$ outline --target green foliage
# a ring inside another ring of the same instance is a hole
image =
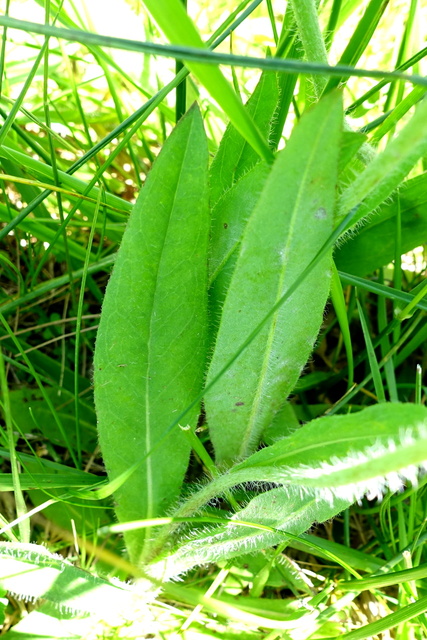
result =
[[[5,2],[0,60],[0,239],[1,412],[5,427],[0,445],[1,533],[9,542],[0,542],[0,617],[5,638],[207,638],[258,640],[271,630],[268,639],[369,638],[393,628],[397,640],[423,640],[427,633],[426,568],[427,412],[421,366],[427,337],[424,260],[419,247],[415,267],[404,254],[424,243],[427,145],[426,56],[414,28],[424,7],[416,0],[396,9],[393,2],[292,0],[282,16],[270,0],[243,0],[231,13],[225,0],[192,4],[174,0],[117,1],[117,37],[104,36],[90,2],[80,14],[73,2],[35,0],[42,19],[28,24],[17,3]],[[360,592],[374,619],[360,627]],[[32,603],[16,625],[17,599]],[[380,79],[367,92],[361,77]]]
[[[322,102],[302,119],[283,151],[278,156],[243,234],[238,257],[225,300],[215,347],[207,379],[207,384],[219,374],[242,339],[252,332],[315,256],[332,231],[332,221],[342,119],[342,110],[339,97],[335,95]],[[205,397],[208,424],[218,464],[227,464],[246,456],[257,447],[261,434],[292,390],[309,355],[321,324],[329,286],[330,255],[321,261],[292,298],[277,311],[249,347]]]
[[[177,411],[181,413],[201,389],[205,356],[207,319],[206,304],[208,217],[207,188],[207,148],[199,112],[194,107],[182,121],[163,149],[132,212],[105,296],[101,322],[98,332],[94,364],[95,399],[101,448],[111,479],[115,479],[139,460],[142,464],[116,493],[118,518],[124,521],[141,517],[151,518],[164,514],[178,497],[188,462],[190,447],[182,432],[177,430],[153,452]],[[144,553],[144,535],[130,533],[127,542],[132,558],[136,563]],[[184,418],[195,429],[199,409],[196,405]],[[167,474],[161,469],[166,458],[168,462]]]
[[[223,136],[210,168],[210,198],[211,206],[216,205],[221,196],[237,182],[259,161],[259,157],[230,122]],[[262,74],[257,86],[246,105],[246,112],[250,114],[264,137],[268,141],[275,118],[275,114],[279,100],[279,90],[277,74],[268,72]],[[212,238],[212,250],[215,251],[216,243]]]
[[[64,611],[69,610],[80,613],[101,616],[105,610],[113,610],[117,612],[125,609],[129,601],[131,589],[128,585],[121,583],[114,584],[88,573],[66,561],[61,556],[52,554],[42,546],[33,544],[21,545],[10,543],[1,543],[0,549],[1,565],[1,582],[8,591],[32,601],[42,598],[62,607]]]

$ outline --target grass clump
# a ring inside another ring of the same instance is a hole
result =
[[[0,614],[5,638],[230,638],[300,640],[322,638],[422,640],[427,633],[426,520],[427,418],[423,380],[426,322],[425,273],[427,113],[423,42],[416,30],[426,7],[415,0],[406,9],[380,2],[289,2],[284,10],[268,0],[243,1],[231,11],[226,3],[187,5],[179,0],[114,1],[114,23],[108,25],[89,3],[47,1],[7,2],[0,20],[3,31],[0,59],[0,173],[1,202],[0,380],[2,416]]]

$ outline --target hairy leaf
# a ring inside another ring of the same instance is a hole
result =
[[[427,408],[421,405],[392,403],[382,403],[350,415],[326,416],[309,422],[290,436],[260,450],[222,475],[216,478],[189,498],[175,513],[175,518],[185,518],[193,514],[215,497],[242,483],[269,482],[301,488],[301,498],[306,490],[310,494],[314,491],[318,498],[327,498],[333,503],[336,498],[353,501],[367,494],[372,498],[383,495],[386,490],[396,491],[401,489],[407,480],[416,485],[419,472],[427,471]],[[176,524],[159,536],[156,542],[156,553],[160,553]]]
[[[0,584],[17,597],[32,602],[42,598],[66,610],[102,616],[108,611],[110,613],[128,610],[133,600],[135,604],[137,596],[130,585],[118,582],[113,583],[93,575],[69,563],[61,556],[51,553],[42,545],[0,542]]]
[[[210,169],[210,198],[211,206],[215,205],[221,196],[259,161],[259,156],[230,122],[225,132]],[[245,106],[246,110],[250,114],[263,136],[268,140],[279,98],[279,94],[277,74],[273,72],[263,72],[254,91]]]
[[[225,302],[214,353],[207,379],[208,383],[215,377],[243,341],[254,329],[309,263],[331,233],[333,208],[342,122],[341,100],[338,94],[329,96],[305,115],[294,131],[286,147],[279,155],[267,179],[261,196],[244,231],[239,253]],[[227,464],[248,454],[256,448],[261,434],[292,390],[309,355],[321,324],[329,286],[330,256],[324,259],[290,299],[278,310],[253,342],[206,395],[205,404],[211,437],[214,445],[217,462]]]
[[[96,345],[94,369],[95,393],[100,443],[110,479],[114,479],[140,460],[140,467],[116,493],[118,519],[122,521],[138,518],[151,518],[165,513],[178,496],[188,462],[190,445],[179,428],[149,456],[145,457],[160,439],[178,411],[183,411],[200,391],[205,361],[207,254],[209,220],[207,204],[207,144],[199,111],[193,108],[180,123],[163,148],[132,212],[106,293]],[[138,561],[143,550],[145,537],[142,531],[128,533],[126,541],[132,560]],[[187,414],[188,425],[196,426],[198,407]]]
[[[197,565],[237,557],[244,553],[254,552],[286,541],[285,531],[297,536],[310,528],[314,522],[324,522],[349,506],[351,501],[341,499],[325,500],[312,493],[301,494],[300,487],[290,487],[273,489],[253,498],[245,508],[233,515],[228,525],[222,525],[203,532],[182,543],[174,553],[151,566],[151,573],[164,579],[169,579]],[[257,524],[280,530],[284,533],[268,531],[251,527],[234,524],[232,520]]]
[[[386,203],[382,206],[377,215],[373,217],[359,230],[358,234],[347,239],[336,251],[334,256],[339,270],[361,276],[365,276],[374,270],[391,262],[395,257],[395,246],[397,233],[396,224],[396,218],[398,203],[394,197],[392,202]],[[403,183],[399,192],[401,216],[401,244],[402,252],[406,253],[420,245],[427,236],[427,174],[425,173]]]
[[[417,105],[415,113],[398,135],[389,142],[385,149],[372,160],[348,188],[343,191],[337,204],[337,217],[340,222],[350,211],[354,211],[354,216],[350,225],[355,224],[376,209],[399,185],[420,158],[427,154],[427,100],[423,100]]]
[[[262,161],[237,181],[219,200],[212,210],[211,234],[209,268],[209,281],[210,285],[209,298],[210,313],[213,325],[218,323],[236,263],[239,247],[246,224],[260,196],[270,170],[269,166]]]
[[[399,490],[407,479],[416,484],[418,468],[427,469],[427,408],[420,405],[392,403],[381,403],[367,408],[355,414],[323,417],[306,424],[289,437],[259,451],[243,462],[233,467],[229,475],[242,482],[254,480],[288,483],[321,491],[326,490],[326,494],[358,499],[363,494],[381,495],[388,487],[393,491]]]

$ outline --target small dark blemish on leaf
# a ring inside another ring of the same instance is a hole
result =
[[[224,222],[223,226],[225,230],[226,229],[228,228],[228,223]]]
[[[235,406],[243,406],[244,404],[244,402],[237,402],[236,401]]]

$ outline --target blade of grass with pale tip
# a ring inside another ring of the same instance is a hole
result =
[[[273,155],[266,141],[240,100],[218,67],[208,66],[198,62],[186,61],[186,66],[193,73],[209,92],[214,100],[219,104],[235,127],[253,148],[259,156],[269,162],[273,161]],[[195,47],[205,49],[205,46],[198,32],[190,18],[187,14],[180,0],[144,0],[144,3],[161,29],[172,44]]]
[[[130,217],[106,292],[95,350],[94,373],[95,395],[100,443],[110,479],[117,478],[153,448],[176,413],[184,410],[199,392],[205,365],[207,315],[206,311],[207,255],[209,220],[207,199],[208,149],[201,116],[197,108],[191,108],[167,141],[150,174]],[[118,519],[122,521],[163,515],[178,497],[189,459],[190,444],[177,428],[161,446],[146,459],[116,493]],[[148,531],[126,533],[126,542],[132,561],[137,563],[148,546]],[[194,428],[198,415],[198,407],[194,407],[185,420]]]
[[[264,189],[244,231],[235,268],[225,302],[215,348],[207,379],[207,385],[224,366],[244,336],[249,335],[317,253],[331,233],[336,181],[342,124],[342,108],[340,94],[333,94],[306,114],[294,131],[285,149],[280,153],[266,181]],[[289,300],[279,309],[253,342],[206,395],[205,406],[217,462],[227,464],[248,454],[256,448],[262,432],[291,392],[309,355],[323,319],[323,312],[329,289],[330,253]]]

